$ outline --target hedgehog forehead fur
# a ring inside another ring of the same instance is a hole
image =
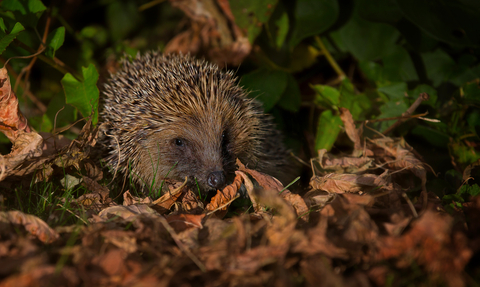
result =
[[[247,97],[245,91],[236,84],[236,79],[232,72],[222,72],[217,66],[188,56],[176,55],[162,55],[155,51],[132,59],[123,59],[121,71],[111,77],[104,90],[103,109],[101,116],[106,125],[107,143],[109,153],[105,159],[112,168],[119,167],[120,171],[125,172],[130,168],[138,181],[150,184],[154,180],[159,183],[170,170],[169,177],[181,180],[186,176],[196,178],[201,187],[207,189],[206,179],[211,172],[218,171],[233,174],[235,158],[239,158],[245,163],[256,166],[261,158],[268,158],[265,149],[266,137],[275,134],[269,117],[264,114],[260,104],[256,101]],[[284,151],[280,143],[280,147],[272,150]]]

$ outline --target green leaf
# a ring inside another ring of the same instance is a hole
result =
[[[339,106],[340,102],[340,93],[337,89],[330,86],[324,85],[314,85],[312,87],[316,93],[315,102],[318,105],[327,108],[336,108]]]
[[[84,80],[80,81],[76,79],[69,73],[66,74],[61,81],[65,92],[66,99],[66,103],[73,105],[85,118],[94,113],[92,121],[95,125],[98,119],[98,107],[99,91],[96,85],[99,75],[94,65],[90,64],[88,68],[82,67],[82,72]]]
[[[337,0],[297,0],[294,14],[295,24],[292,38],[290,42],[291,47],[295,46],[303,39],[310,36],[317,35],[325,31],[335,23],[339,14],[339,5]]]
[[[381,87],[378,88],[378,91],[382,92],[388,95],[389,99],[392,101],[402,100],[405,96],[405,92],[407,91],[407,84],[402,82],[403,83],[393,83],[389,85]]]
[[[330,34],[336,44],[342,51],[351,53],[359,60],[378,60],[383,58],[383,57],[393,53],[396,47],[396,42],[400,36],[400,33],[394,28],[386,24],[370,22],[363,19],[355,13],[350,20],[340,29]]]
[[[247,36],[251,44],[260,33],[262,29],[263,24],[267,22],[272,14],[279,0],[244,0],[242,1],[230,1],[230,7],[233,14],[235,18],[235,22],[241,29],[245,31]]]
[[[409,108],[405,101],[405,94],[407,90],[407,86],[406,83],[395,83],[388,86],[378,88],[378,91],[384,93],[388,96],[389,100],[384,105],[380,107],[381,115],[380,113],[379,118],[384,118],[399,117]],[[379,130],[384,130],[394,123],[395,120],[380,122]]]
[[[370,110],[371,106],[371,102],[365,94],[359,94],[355,93],[355,90],[353,85],[347,77],[342,82],[339,88],[340,94],[340,102],[339,106],[349,109],[351,113],[353,118],[356,120],[362,119],[362,114]]]
[[[433,82],[433,87],[438,87],[442,82],[446,82],[450,78],[455,67],[455,62],[447,53],[440,49],[428,53],[424,53],[421,55],[425,66],[428,78]]]
[[[6,31],[6,27],[2,18],[0,18],[0,53],[1,55],[4,51],[13,40],[17,37],[19,33],[25,30],[25,29],[22,25],[22,24],[17,22],[14,26],[11,32],[7,34]]]
[[[476,196],[480,195],[480,186],[476,184],[474,184],[471,186],[467,184],[465,184],[459,189],[458,194],[459,194],[467,197],[467,201],[469,196]]]
[[[292,111],[293,112],[297,112],[300,107],[301,103],[301,94],[297,82],[294,77],[290,74],[287,74],[287,84],[285,90],[280,99],[278,102],[278,105],[286,110]]]
[[[287,84],[287,78],[289,74],[285,72],[281,71],[274,71],[263,69],[259,69],[243,76],[240,82],[240,84],[250,92],[249,97],[256,98],[263,103],[264,110],[267,112],[279,101],[286,88]]]
[[[287,13],[282,13],[282,14],[279,19],[275,22],[275,24],[278,28],[276,35],[276,44],[277,48],[281,48],[283,44],[285,41],[289,28],[289,21]]]
[[[397,45],[394,47],[392,52],[383,58],[384,70],[385,77],[390,81],[414,81],[418,80],[418,76],[414,66],[413,62],[408,53],[403,47]]]
[[[478,16],[480,12],[479,5],[469,4],[465,1],[442,1],[420,0],[395,0],[405,17],[418,26],[429,35],[441,41],[455,45],[476,46],[480,45],[480,19]]]
[[[23,25],[35,28],[37,24],[38,20],[42,14],[46,9],[46,8],[40,0],[5,0],[1,2],[1,6],[4,10],[13,12],[16,21],[21,22]]]
[[[451,143],[450,146],[452,157],[453,155],[456,160],[456,161],[464,165],[468,165],[473,163],[480,159],[480,154],[476,151],[474,147],[470,146],[466,146],[464,143],[460,142],[455,142],[457,143]]]
[[[338,135],[342,128],[343,124],[339,116],[333,115],[332,110],[326,110],[320,115],[317,127],[317,131],[315,141],[315,150],[324,149],[330,150],[337,139]]]
[[[47,39],[47,48],[45,53],[48,57],[53,58],[54,58],[55,54],[56,51],[62,46],[64,42],[65,32],[65,27],[62,26],[52,31],[49,35]]]

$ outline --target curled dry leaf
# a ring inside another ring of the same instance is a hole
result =
[[[431,168],[416,156],[415,150],[402,139],[394,139],[386,137],[386,138],[371,140],[368,146],[375,151],[375,156],[378,157],[380,162],[388,163],[388,167],[392,170],[406,170],[410,171],[417,176],[421,180],[423,189],[425,189],[426,179],[426,167]]]
[[[226,215],[228,207],[232,200],[235,198],[242,183],[242,176],[236,173],[233,183],[225,187],[222,191],[218,190],[216,195],[212,198],[209,204],[207,204],[206,209],[208,211],[215,211],[216,217],[222,218]]]
[[[30,129],[27,124],[27,121],[20,111],[18,105],[18,100],[15,94],[12,89],[10,81],[7,70],[4,66],[0,70],[0,130],[14,143],[19,135],[25,132],[29,133]]]
[[[59,234],[54,230],[47,225],[44,221],[37,217],[33,215],[25,214],[19,211],[8,211],[6,212],[0,212],[0,222],[4,224],[8,224],[19,225],[23,226],[30,234],[36,237],[41,241],[45,243],[51,243],[59,238]]]
[[[99,212],[96,222],[103,222],[108,221],[114,218],[121,218],[127,221],[131,222],[136,220],[138,216],[143,215],[156,217],[157,216],[161,216],[157,212],[145,204],[136,204],[138,205],[122,206],[114,206],[106,208]]]
[[[188,187],[186,185],[187,179],[186,177],[184,182],[180,184],[180,182],[175,182],[171,185],[170,182],[166,183],[169,190],[162,196],[158,199],[153,202],[150,206],[154,209],[161,214],[168,212],[171,207],[177,200],[180,196],[188,191]]]
[[[303,220],[308,220],[308,216],[309,210],[305,202],[302,197],[297,194],[292,194],[289,190],[284,188],[281,182],[277,179],[269,175],[250,169],[246,168],[244,164],[243,164],[237,159],[236,163],[239,167],[239,170],[248,174],[252,176],[255,180],[263,189],[267,190],[271,190],[279,192],[281,197],[283,198],[293,206],[296,212],[297,216],[301,216]],[[253,202],[257,199],[253,199],[251,195],[249,194]],[[257,211],[259,209],[254,209]]]
[[[236,24],[232,13],[228,1],[207,0],[186,0],[182,1],[174,0],[170,0],[171,5],[180,9],[190,18],[190,29],[179,34],[168,43],[165,48],[165,53],[179,52],[195,54],[199,52],[205,52],[210,60],[214,62],[222,68],[226,63],[237,67],[250,52],[252,47],[248,40]]]
[[[175,232],[179,232],[192,227],[201,228],[203,228],[202,221],[205,216],[205,214],[197,214],[199,215],[191,214],[174,214],[166,217],[166,219],[168,223],[175,231]]]
[[[124,200],[123,203],[124,206],[128,206],[138,204],[150,204],[153,202],[151,198],[150,197],[146,197],[144,198],[133,196],[129,191],[125,191],[123,195]]]
[[[312,177],[310,184],[312,188],[326,191],[330,193],[357,193],[361,192],[366,193],[373,189],[387,188],[388,182],[383,178],[388,175],[385,173],[379,176],[378,175],[370,174],[357,175],[355,174],[335,174],[331,173],[326,175],[322,177],[316,176]]]
[[[360,173],[364,172],[373,166],[373,159],[369,157],[350,157],[346,156],[344,157],[336,158],[326,152],[328,151],[324,149],[320,149],[318,152],[318,157],[311,160],[313,164],[314,163],[313,167],[316,174],[335,173]]]
[[[188,189],[186,193],[183,195],[181,203],[181,209],[190,213],[193,213],[198,214],[203,212],[204,211],[204,207],[203,202],[200,201],[194,193],[194,192],[189,189]]]
[[[362,130],[360,129],[356,129],[355,126],[354,120],[352,116],[352,115],[348,109],[341,107],[339,108],[340,112],[340,117],[342,121],[344,124],[346,133],[349,138],[354,144],[354,150],[353,154],[356,155],[361,154],[363,149],[361,140]]]

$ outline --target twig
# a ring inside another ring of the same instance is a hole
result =
[[[365,123],[370,123],[386,121],[397,120],[407,119],[414,118],[421,118],[424,116],[428,115],[428,112],[425,112],[425,113],[413,115],[407,116],[393,117],[388,118],[384,118],[369,120],[364,121]],[[363,121],[359,121],[359,122],[363,122]]]
[[[429,99],[429,95],[426,93],[421,93],[417,99],[415,101],[407,110],[407,111],[402,114],[402,117],[405,117],[410,116],[421,103],[421,102],[425,101]],[[384,135],[386,135],[392,131],[402,123],[406,120],[404,119],[400,119],[392,125],[383,132]]]
[[[337,63],[326,48],[324,44],[318,36],[314,36],[315,40],[319,46],[322,52],[325,56],[327,60],[332,67],[335,71],[341,80],[345,79],[346,78],[346,74],[343,71],[338,65]]]
[[[139,12],[143,11],[148,9],[165,1],[166,0],[154,0],[152,1],[151,1],[140,6],[138,9]]]
[[[71,73],[77,80],[82,81],[83,81],[83,76],[82,76],[59,60],[60,59],[54,58],[53,60],[43,55],[38,55],[38,58],[49,65],[61,72],[63,74]],[[21,48],[31,53],[35,53],[35,50],[25,44],[17,39],[16,40],[15,38],[14,43]]]
[[[226,203],[212,211],[206,214],[206,216],[208,216],[212,214],[221,209],[222,209],[238,198],[241,196],[238,193],[236,196]]]
[[[418,218],[418,214],[409,198],[408,197],[405,192],[402,192],[402,197],[404,197],[404,198],[407,202],[407,203],[409,206],[415,218]]]
[[[25,89],[25,93],[29,99],[33,102],[42,113],[42,114],[46,112],[47,108],[30,90]],[[24,58],[29,58],[33,56],[35,56],[35,53],[34,55],[24,56],[18,56],[12,57],[5,61],[2,57],[0,59],[4,64],[4,65],[8,70],[10,75],[14,78],[17,83],[18,81],[18,75],[8,63],[11,59]]]
[[[176,233],[163,216],[159,217],[159,219],[162,224],[169,233],[177,245],[197,266],[202,272],[206,272],[206,268],[204,264],[180,241]]]

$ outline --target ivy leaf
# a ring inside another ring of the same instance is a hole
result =
[[[25,29],[22,25],[22,24],[17,22],[14,26],[11,32],[7,34],[6,29],[7,31],[3,18],[0,18],[0,54],[4,53],[3,52],[10,43],[17,37],[19,33],[25,30]]]
[[[338,1],[334,0],[297,0],[294,14],[295,24],[292,38],[289,46],[294,47],[303,39],[310,36],[317,35],[325,31],[335,23],[339,14],[339,6]]]
[[[287,81],[288,73],[281,71],[275,71],[264,69],[259,69],[243,76],[240,83],[245,88],[250,91],[249,97],[256,98],[263,103],[264,110],[267,112],[279,101],[287,86]]]
[[[337,45],[342,51],[349,52],[355,56],[359,60],[371,61],[381,59],[385,56],[393,53],[396,46],[396,42],[400,36],[400,34],[396,29],[389,25],[381,23],[376,23],[365,20],[360,17],[358,13],[354,13],[351,19],[340,29],[330,34]],[[359,43],[364,43],[360,45]]]
[[[65,36],[65,26],[64,28],[63,26],[56,29],[50,33],[47,39],[47,48],[45,53],[48,57],[53,58],[54,58],[56,50],[57,50],[63,45]]]
[[[96,123],[98,119],[98,108],[99,90],[96,85],[99,75],[94,65],[90,64],[88,68],[82,67],[82,72],[84,80],[80,81],[76,79],[69,73],[66,74],[61,81],[65,92],[66,99],[66,103],[70,104],[76,108],[85,118],[94,113],[92,123]]]
[[[262,29],[263,24],[268,21],[276,6],[279,0],[245,0],[243,1],[230,1],[230,7],[233,14],[235,18],[235,22],[241,29],[245,31],[247,36],[251,44],[260,33]]]
[[[480,44],[480,19],[478,15],[480,11],[480,6],[473,1],[469,4],[468,1],[441,1],[419,0],[396,0],[397,5],[405,16],[407,18],[432,37],[441,41],[455,45],[476,46]]]

